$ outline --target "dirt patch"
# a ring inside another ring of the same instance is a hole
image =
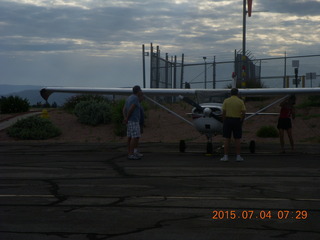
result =
[[[186,123],[164,110],[159,108],[154,108],[149,110],[146,118],[144,132],[140,142],[164,142],[168,143],[173,142],[177,143],[181,140],[193,142],[206,142],[206,137],[202,135],[195,129]],[[63,143],[68,142],[77,142],[86,143],[97,142],[101,143],[110,142],[126,142],[126,137],[121,137],[115,136],[113,124],[103,125],[93,127],[80,124],[75,116],[60,109],[54,109],[49,112],[50,120],[58,127],[62,130],[62,135],[58,137],[42,141],[43,142]],[[296,143],[319,143],[320,139],[320,108],[305,108],[303,109],[297,109],[297,117],[293,123],[293,134]],[[256,116],[244,123],[243,134],[243,142],[248,142],[252,140],[259,142],[279,142],[278,138],[260,138],[256,136],[256,133],[261,126],[266,126],[271,125],[276,127],[278,117],[273,115],[269,116]],[[166,105],[172,110],[192,121],[186,114],[191,111],[191,107],[183,103]],[[254,101],[246,102],[247,112],[253,112],[261,107],[266,105],[273,101],[273,99],[269,99],[264,101]],[[7,136],[6,131],[2,130],[0,133],[0,141],[9,142],[20,141]],[[267,112],[279,112],[279,105],[277,104]],[[222,136],[216,136],[214,139],[215,142],[223,142]],[[301,98],[297,103],[301,102]]]

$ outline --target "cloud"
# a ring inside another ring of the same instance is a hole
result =
[[[316,0],[293,0],[289,1],[281,0],[273,0],[271,1],[256,1],[260,4],[258,6],[262,8],[263,9],[271,11],[269,12],[290,14],[298,16],[319,16],[319,12],[318,9],[320,9],[320,1]]]
[[[242,48],[242,1],[234,0],[109,0],[102,1],[94,0],[13,0],[7,1],[0,1],[0,60],[7,69],[13,69],[12,60],[14,56],[16,64],[20,64],[23,74],[6,71],[7,77],[18,82],[27,76],[31,81],[43,81],[45,72],[57,78],[72,79],[91,74],[100,84],[104,78],[113,79],[117,78],[127,84],[128,75],[124,74],[123,65],[132,70],[131,74],[141,79],[141,45],[152,43],[160,46],[162,52],[180,56],[183,52],[188,57],[186,61],[196,61],[203,56],[216,56],[220,58],[232,59],[234,50]],[[306,54],[317,52],[318,47],[320,15],[318,12],[320,1],[288,0],[276,0],[270,1],[254,0],[253,10],[269,11],[267,12],[253,12],[251,18],[247,18],[247,48],[257,56],[277,56],[285,51],[291,54],[301,53]],[[44,68],[43,74],[39,74],[39,65]]]

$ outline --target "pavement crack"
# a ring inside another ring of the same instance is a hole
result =
[[[55,201],[47,205],[50,206],[55,205],[60,203],[63,202],[69,198],[65,195],[59,193],[59,189],[60,189],[58,184],[55,182],[51,180],[43,180],[46,182],[49,184],[50,184],[50,186],[49,190],[51,194],[55,196],[56,199],[57,197],[57,201]]]
[[[121,158],[125,157],[122,155],[120,156],[115,157],[108,159],[108,161],[106,163],[111,166],[112,169],[117,172],[120,176],[127,177],[132,177],[135,175],[130,174],[125,171],[125,168],[117,164],[115,161],[116,160],[120,158]]]
[[[86,235],[87,239],[92,240],[100,240],[107,239],[107,235],[102,235],[90,233]],[[102,237],[99,237],[100,236]]]
[[[115,234],[109,234],[109,236],[105,239],[110,239],[115,237],[124,236],[132,234],[139,233],[146,231],[155,229],[162,228],[168,225],[169,225],[170,222],[182,221],[186,220],[195,219],[200,217],[204,217],[201,215],[192,215],[194,216],[184,217],[183,218],[167,219],[161,220],[157,222],[152,226],[147,227],[143,228],[138,228],[134,230],[126,232]]]

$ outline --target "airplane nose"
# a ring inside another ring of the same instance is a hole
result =
[[[209,117],[212,112],[213,111],[209,108],[205,108],[203,112],[205,117]]]

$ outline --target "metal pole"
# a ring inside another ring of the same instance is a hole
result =
[[[190,125],[194,127],[194,124],[186,119],[182,117],[168,108],[162,105],[156,101],[155,101],[149,97],[145,95],[144,96],[145,98],[155,104],[164,109],[175,116],[182,120]]]
[[[169,77],[168,73],[169,75],[168,68],[168,53],[166,53],[166,57],[165,70],[165,88],[168,88],[168,82]]]
[[[262,84],[261,83],[261,79],[262,65],[262,61],[260,60],[259,74],[259,81],[260,87]]]
[[[243,40],[242,44],[243,56],[247,55],[246,54],[246,0],[243,0]]]
[[[175,68],[174,63],[174,59],[172,55],[171,58],[171,70],[170,68],[171,74],[171,88],[174,88],[174,66]]]
[[[204,63],[205,61],[204,67],[205,65],[204,74],[204,89],[208,88],[207,87],[207,72],[206,61],[206,57],[203,57]]]
[[[286,62],[287,60],[286,56],[286,52],[285,50],[284,63],[284,75],[283,84],[283,88],[285,88],[286,84],[286,64],[287,66]]]
[[[205,90],[207,87],[207,63],[205,60]]]
[[[243,39],[242,48],[243,52],[242,55],[242,82],[241,87],[246,87],[246,73],[247,69],[245,67],[246,57],[246,0],[243,0]]]
[[[142,51],[143,65],[143,88],[146,88],[146,80],[145,65],[145,46],[143,43],[142,47]]]
[[[213,89],[217,88],[216,87],[216,56],[214,56],[213,69]]]
[[[182,90],[183,86],[183,81],[184,75],[183,77],[184,71],[184,54],[182,54],[181,69],[180,83],[180,87]]]
[[[153,63],[152,65],[153,61],[153,56],[154,58],[153,53],[153,45],[151,42],[150,47],[150,88],[155,88],[155,86],[153,84]]]
[[[274,102],[263,108],[254,113],[255,114],[250,115],[243,120],[247,120],[265,110],[278,103],[284,100],[290,96],[291,95],[287,95],[283,97]]]
[[[236,75],[238,80],[238,76],[241,76],[239,75],[240,71],[238,71],[239,67],[237,69],[237,67],[239,64],[237,58],[237,52],[235,48],[234,55],[234,72]],[[237,87],[237,79],[236,82],[235,86],[232,87]]]
[[[160,64],[160,49],[158,45],[157,48],[157,52],[156,67],[156,88],[159,88],[160,86],[160,66],[159,68]]]
[[[177,57],[175,54],[174,59],[174,87],[172,88],[176,89],[177,88],[176,75],[177,75],[176,72],[177,68],[176,70],[177,61]]]

